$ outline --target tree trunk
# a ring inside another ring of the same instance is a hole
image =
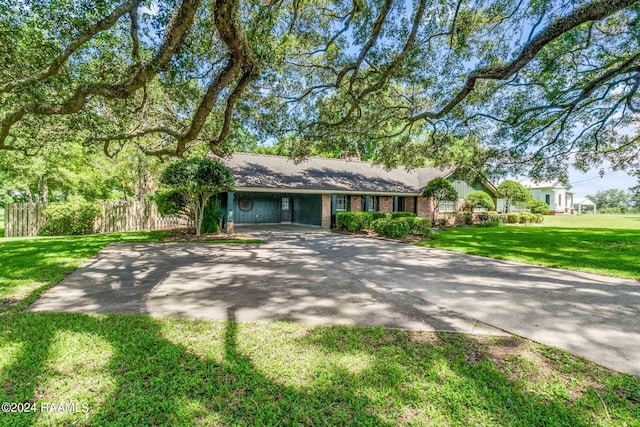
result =
[[[44,204],[48,203],[48,184],[47,177],[46,175],[42,175],[38,177],[38,200],[39,202]]]

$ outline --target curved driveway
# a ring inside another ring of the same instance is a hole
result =
[[[270,243],[262,245],[227,245],[198,243],[118,244],[110,245],[46,293],[32,306],[30,310],[141,314],[244,321],[296,321],[315,324],[353,324],[427,330],[443,330],[490,334],[514,333],[579,354],[615,370],[640,375],[640,282],[496,260],[374,239],[346,236],[317,229],[290,227],[270,227],[257,233]]]

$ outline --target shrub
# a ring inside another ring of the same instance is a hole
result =
[[[186,203],[183,194],[175,190],[159,190],[150,198],[156,202],[158,208],[158,212],[162,215],[175,215],[181,212]]]
[[[477,227],[485,228],[494,227],[498,227],[503,225],[502,216],[498,216],[493,219],[488,220],[481,223],[477,224]]]
[[[432,224],[431,220],[429,218],[415,217],[412,225],[410,230],[410,234],[417,235],[417,236],[426,237],[430,234],[431,230]]]
[[[521,218],[521,214],[519,213],[513,213],[511,212],[506,214],[506,223],[513,224],[519,223]]]
[[[544,219],[544,215],[540,213],[535,213],[536,217],[535,222],[538,223],[543,223]]]
[[[47,220],[47,225],[39,230],[39,235],[71,235],[88,234],[93,233],[95,220],[101,216],[101,210],[97,205],[83,201],[74,201],[72,202],[62,202],[52,203],[48,205],[44,212]]]
[[[441,218],[436,220],[435,219],[435,223],[440,227],[444,227],[448,226],[449,222],[450,221],[446,218]]]
[[[220,203],[217,198],[212,197],[209,201],[205,207],[203,216],[202,227],[201,232],[205,234],[216,233],[220,231],[220,226],[222,215]]]
[[[526,207],[531,213],[538,214],[542,214],[544,215],[549,214],[549,206],[544,202],[540,200],[535,199],[531,199],[528,203],[527,201]]]
[[[391,213],[381,212],[371,212],[372,218],[373,221],[384,218],[391,218]]]
[[[491,196],[487,193],[480,190],[476,190],[469,193],[465,198],[465,204],[468,210],[472,210],[476,208],[483,208],[488,210],[495,209],[495,205]]]
[[[416,217],[416,214],[411,212],[392,212],[394,213],[390,213],[391,218],[401,218],[412,217]]]
[[[409,233],[415,218],[405,217],[403,218],[397,218],[393,219],[389,218],[382,218],[377,220],[373,223],[374,229],[381,236],[392,238],[405,238]]]
[[[463,224],[468,225],[472,225],[473,223],[473,216],[472,212],[466,211],[462,212],[461,212],[458,214],[462,215],[462,220]]]
[[[345,230],[351,232],[355,232],[371,228],[372,218],[372,214],[368,212],[339,212],[336,216],[336,225],[339,230]]]

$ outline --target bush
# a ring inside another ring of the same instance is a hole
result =
[[[339,230],[345,230],[351,232],[355,232],[371,228],[371,225],[373,218],[372,214],[368,212],[339,212],[336,216],[336,225]]]
[[[469,193],[465,198],[465,202],[467,209],[472,210],[476,208],[483,208],[488,210],[495,209],[495,205],[491,196],[487,193],[480,190],[476,190]]]
[[[417,236],[426,237],[430,234],[431,230],[432,224],[431,220],[429,218],[415,217],[412,225],[410,230],[410,234],[417,235]]]
[[[528,203],[527,201],[526,207],[531,213],[538,214],[542,214],[544,215],[549,214],[549,206],[544,202],[540,200],[535,199],[531,199]]]
[[[511,212],[506,214],[506,222],[510,224],[515,224],[519,223],[521,218],[521,214],[519,213],[515,213]]]
[[[369,213],[372,215],[372,221],[373,221],[384,218],[391,218],[391,213],[379,212],[373,212]]]
[[[488,220],[481,223],[477,224],[477,227],[485,228],[494,227],[498,227],[503,225],[502,216],[498,216],[493,219]]]
[[[462,220],[463,224],[468,225],[472,225],[473,223],[473,216],[472,212],[466,211],[462,212],[461,212],[458,214],[462,215]]]
[[[405,238],[409,233],[415,218],[407,217],[402,218],[397,218],[393,219],[389,218],[382,218],[374,221],[373,226],[376,233],[385,237],[394,238]]]
[[[159,190],[150,198],[155,201],[157,205],[159,213],[164,216],[170,216],[179,214],[183,210],[186,203],[183,193],[175,190]]]
[[[222,217],[221,209],[220,204],[217,198],[212,197],[207,204],[204,211],[203,218],[202,227],[201,231],[203,234],[216,233],[220,231],[220,224]]]
[[[444,227],[448,226],[449,222],[450,221],[446,218],[441,218],[436,220],[435,219],[435,223],[440,227]]]
[[[390,213],[391,218],[401,218],[412,217],[410,218],[416,217],[416,214],[411,212],[392,212],[394,213]]]
[[[72,202],[62,202],[52,203],[48,205],[44,212],[47,220],[47,225],[39,230],[39,235],[76,235],[93,233],[95,220],[101,216],[101,209],[96,205],[88,202],[80,201],[74,201]]]

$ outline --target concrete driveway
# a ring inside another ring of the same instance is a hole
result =
[[[455,331],[499,335],[507,331],[571,351],[618,371],[640,375],[640,282],[489,259],[386,241],[347,236],[311,228],[275,226],[252,232],[270,242],[262,245],[229,245],[198,243],[116,244],[110,245],[42,296],[30,309],[34,311],[54,311],[141,314],[242,321],[294,321],[315,324],[371,325],[407,329]]]

